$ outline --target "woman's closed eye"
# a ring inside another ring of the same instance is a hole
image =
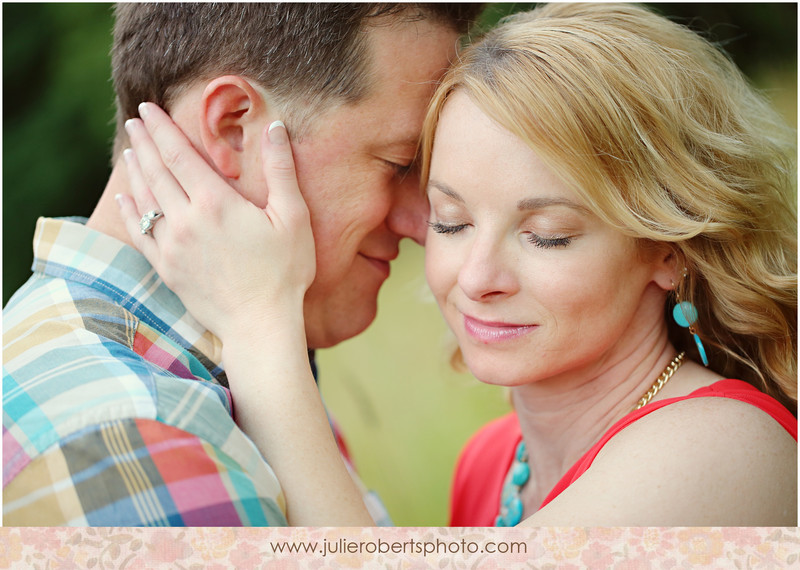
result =
[[[531,232],[527,232],[527,240],[533,245],[540,248],[545,249],[568,246],[571,242],[572,238],[568,236],[563,236],[543,237]],[[435,222],[428,222],[428,224],[434,232],[438,234],[449,235],[455,234],[466,228],[470,224],[462,223],[446,223],[437,221]]]
[[[440,234],[455,234],[459,232],[468,226],[468,224],[449,224],[436,221],[438,222],[428,222],[428,224],[435,233]]]
[[[568,236],[543,237],[533,233],[529,233],[527,238],[529,242],[538,247],[545,249],[559,247],[565,247],[570,244],[572,238]]]

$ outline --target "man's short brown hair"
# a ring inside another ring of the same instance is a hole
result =
[[[112,50],[112,76],[117,99],[117,136],[114,152],[115,158],[125,145],[124,121],[137,115],[137,105],[144,101],[154,102],[167,109],[182,89],[199,80],[209,80],[225,74],[242,75],[256,82],[270,93],[272,102],[295,120],[294,130],[301,130],[308,117],[328,104],[357,102],[369,92],[370,78],[364,31],[367,26],[383,18],[430,19],[464,34],[480,12],[481,4],[274,3],[119,3],[115,10],[114,44]]]

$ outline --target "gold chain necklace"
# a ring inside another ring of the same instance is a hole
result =
[[[654,383],[642,397],[634,408],[634,410],[638,410],[650,402],[655,395],[659,392],[682,364],[686,352],[680,352],[669,364]]]

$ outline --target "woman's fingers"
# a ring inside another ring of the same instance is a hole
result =
[[[160,203],[166,207],[158,188],[153,185],[153,180],[162,180],[162,172],[166,172],[182,191],[184,196],[188,196],[189,200],[208,192],[224,192],[230,187],[195,149],[179,127],[175,124],[166,112],[153,103],[141,103],[139,110],[150,144],[143,148],[148,151],[147,163],[144,156],[139,156],[144,171],[149,175],[147,180]],[[154,149],[158,153],[155,157],[149,153]],[[139,154],[139,149],[134,146],[134,150]],[[165,185],[165,190],[173,189]],[[169,197],[174,199],[178,195]]]
[[[141,216],[134,200],[131,196],[121,194],[117,194],[115,198],[120,209],[121,216],[128,234],[135,248],[141,252],[154,267],[158,266],[159,256],[159,251],[156,242],[148,235],[143,234],[140,227]]]
[[[129,181],[139,207],[130,196],[119,196],[120,209],[131,243],[145,255],[168,287],[176,293],[190,312],[210,330],[223,337],[252,321],[254,314],[269,319],[302,316],[302,300],[316,273],[315,250],[308,209],[298,187],[288,134],[282,123],[273,124],[271,130],[265,129],[262,141],[262,167],[269,191],[266,209],[249,202],[208,166],[166,115],[154,105],[146,105],[147,127],[139,120],[132,120],[128,128],[135,150],[125,153]],[[162,208],[165,216],[153,221],[152,235],[143,235],[139,223],[145,213]]]
[[[174,213],[184,207],[188,202],[188,198],[180,184],[174,177],[161,157],[160,149],[156,145],[142,121],[134,118],[126,121],[125,126],[137,164],[132,167],[130,159],[131,153],[127,154],[126,159],[130,184],[136,201],[143,213],[152,201],[160,204],[165,212]]]
[[[304,222],[308,216],[308,210],[299,188],[291,147],[287,130],[282,121],[275,121],[266,129],[262,143],[262,167],[268,190],[268,204],[266,210],[271,219],[276,215],[285,223],[292,221]]]
[[[135,152],[131,149],[125,149],[123,152],[127,174],[132,195],[136,203],[137,209],[140,214],[159,209],[159,205],[157,200],[150,190],[146,182],[137,158]]]
[[[274,227],[283,229],[292,238],[294,275],[304,291],[308,288],[316,273],[316,257],[315,246],[310,223],[310,214],[306,203],[299,189],[289,136],[284,124],[280,121],[275,121],[266,129],[262,138],[262,167],[268,190],[268,202],[264,211]]]

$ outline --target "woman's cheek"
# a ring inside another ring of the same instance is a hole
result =
[[[448,248],[443,237],[430,231],[426,241],[425,271],[428,284],[436,300],[441,305],[452,286],[456,284],[458,272],[455,247]]]

